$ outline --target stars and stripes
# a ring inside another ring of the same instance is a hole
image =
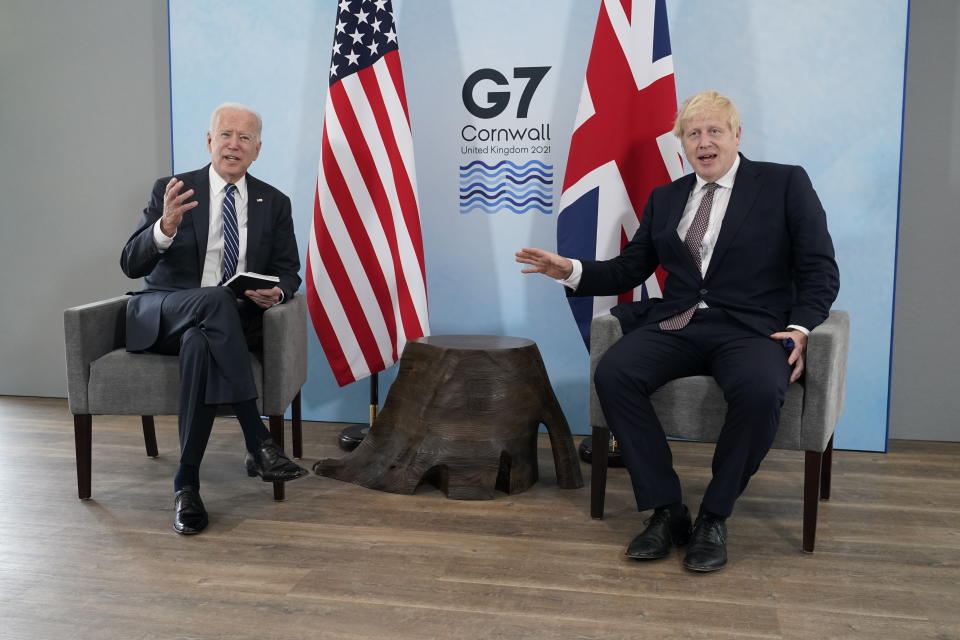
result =
[[[339,0],[326,104],[312,229],[307,254],[307,293],[311,319],[336,379],[341,386],[387,368],[398,359],[406,341],[429,333],[423,249],[413,158],[413,149],[391,0]]]
[[[557,244],[560,255],[586,260],[600,260],[615,257],[636,231],[647,198],[653,188],[680,177],[683,172],[680,144],[671,132],[677,106],[665,0],[602,0],[567,163],[557,228]],[[661,295],[662,272],[632,292],[619,296],[568,299],[587,346],[592,318],[607,312],[614,303]]]

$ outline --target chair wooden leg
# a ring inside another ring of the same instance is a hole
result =
[[[155,431],[154,420],[153,416],[141,416],[142,420],[142,426],[146,451],[147,456],[153,458],[158,457],[158,450]]]
[[[269,426],[272,438],[274,442],[279,448],[283,449],[284,445],[284,420],[282,415],[277,416],[269,416]],[[274,500],[282,502],[285,498],[285,489],[284,482],[274,482]]]
[[[78,493],[79,499],[89,499],[91,495],[91,465],[92,431],[92,416],[88,414],[76,414],[74,418],[75,442]]]
[[[593,426],[592,433],[591,486],[591,518],[598,519],[603,519],[605,496],[605,489],[607,476],[609,441],[609,428]]]
[[[302,430],[301,407],[301,392],[298,391],[291,404],[292,424],[292,446],[293,456],[296,460],[302,458]]]
[[[832,459],[834,436],[831,437],[823,454],[823,459],[821,468],[820,483],[820,500],[830,500],[832,468]]]
[[[820,452],[805,451],[805,458],[803,522],[803,538],[802,547],[804,552],[810,553],[814,551],[817,524],[818,499],[820,492],[820,482],[824,455]]]

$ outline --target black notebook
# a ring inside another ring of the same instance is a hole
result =
[[[230,288],[238,298],[244,297],[244,290],[270,289],[279,285],[279,277],[276,276],[264,275],[252,272],[244,272],[236,274],[222,285]]]

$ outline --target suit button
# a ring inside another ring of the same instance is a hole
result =
[[[702,289],[698,292],[702,295],[706,295],[708,292],[708,290],[706,289]]]

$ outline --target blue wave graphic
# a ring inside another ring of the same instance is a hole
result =
[[[552,178],[553,174],[552,170],[548,171],[532,167],[524,171],[518,171],[508,168],[503,168],[493,172],[485,171],[478,167],[465,171],[461,171],[460,175],[461,179],[464,179],[479,175],[489,178],[496,178],[502,176],[519,176],[535,175]]]
[[[475,197],[468,200],[464,200],[461,205],[479,204],[488,205],[498,205],[507,202],[519,207],[535,202],[546,207],[552,206],[552,201],[548,201],[540,198],[534,197],[519,201],[513,199],[509,197],[502,197],[495,200],[490,200],[478,197]]]
[[[523,184],[534,179],[546,185],[552,185],[553,183],[552,176],[545,177],[538,175],[531,175],[521,178],[510,175],[506,175],[501,177],[499,182],[486,183],[486,186],[497,186],[504,184],[504,180],[507,180],[516,184]],[[461,178],[460,184],[462,185],[469,181]]]
[[[471,197],[478,195],[487,198],[495,198],[505,194],[515,197],[525,197],[533,195],[538,196],[544,199],[551,199],[553,194],[532,187],[529,189],[521,192],[508,189],[501,189],[497,191],[490,191],[479,189],[472,190],[468,192],[463,193],[459,196],[461,200],[465,200]]]
[[[488,192],[507,187],[503,181],[494,183],[474,182],[460,187],[459,190],[462,194],[475,189],[483,190]],[[531,183],[525,186],[509,187],[514,191],[518,193],[522,191],[527,190],[542,192],[545,196],[547,191],[552,191],[545,186],[535,183]]]
[[[481,188],[489,191],[501,188],[510,188],[514,190],[534,189],[545,190],[552,190],[553,181],[551,179],[531,181],[530,179],[505,178],[498,181],[460,181],[460,190],[461,192],[470,190],[474,188]]]
[[[531,160],[521,165],[520,165],[508,160],[503,160],[493,165],[489,165],[484,162],[479,160],[475,160],[459,168],[463,171],[467,170],[475,166],[480,166],[486,169],[493,170],[505,165],[509,165],[517,169],[523,169],[532,165],[538,166],[546,170],[552,170],[552,166],[537,160]]]
[[[475,204],[468,206],[461,205],[460,210],[460,214],[465,214],[471,211],[478,209],[488,214],[495,214],[500,212],[505,209],[517,214],[522,214],[532,210],[540,211],[545,214],[553,214],[552,209],[545,208],[537,204],[532,203],[521,208],[517,208],[507,204],[502,205],[497,207]]]
[[[523,164],[518,164],[509,160],[503,160],[492,165],[476,160],[460,167],[459,205],[461,215],[476,210],[491,214],[507,211],[520,214],[535,210],[549,215],[553,213],[553,166],[537,160],[531,160]]]

